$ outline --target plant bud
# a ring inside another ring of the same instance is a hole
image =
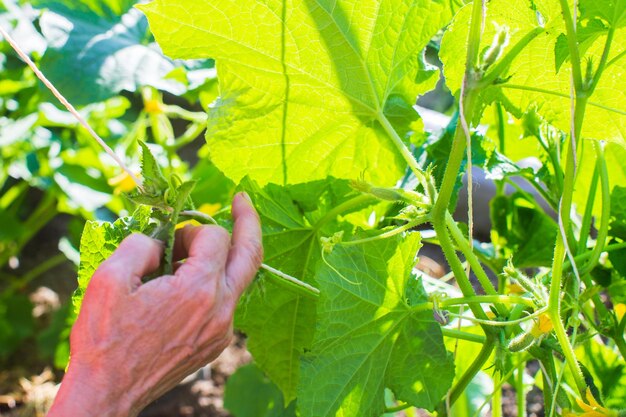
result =
[[[508,43],[509,33],[508,35],[509,30],[507,26],[503,26],[497,31],[499,32],[495,35],[491,45],[485,52],[482,58],[482,68],[486,69],[494,63],[495,63]]]

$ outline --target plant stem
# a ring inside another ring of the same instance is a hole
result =
[[[571,213],[576,172],[576,163],[577,157],[576,153],[581,139],[581,134],[587,101],[587,97],[576,97],[575,109],[573,116],[573,130],[571,134],[574,140],[570,144],[567,151],[566,166],[564,176],[563,189],[559,209],[559,221],[565,234],[569,232],[571,221],[570,217]]]
[[[452,148],[450,152],[441,186],[439,192],[437,200],[433,208],[433,223],[445,224],[445,215],[448,210],[448,206],[456,183],[457,177],[465,155],[466,139],[462,127],[458,124],[453,141]],[[474,101],[474,94],[471,90],[467,92],[465,110],[467,111],[473,109]]]
[[[502,417],[502,390],[501,386],[503,383],[500,373],[496,372],[493,378],[494,385],[494,389],[492,394],[492,398],[491,402],[492,406],[491,413],[491,417]]]
[[[12,203],[26,192],[28,188],[28,183],[25,181],[20,181],[5,192],[0,198],[0,210],[6,210]]]
[[[444,336],[452,338],[464,340],[481,344],[484,344],[486,340],[485,336],[465,332],[455,329],[444,328],[441,329]]]
[[[437,200],[433,208],[432,215],[432,223],[442,249],[447,260],[456,278],[458,284],[464,296],[468,297],[476,295],[460,260],[456,254],[454,245],[448,230],[448,226],[446,218],[448,211],[448,204],[451,198],[458,171],[464,158],[464,152],[466,143],[464,131],[459,124],[456,130],[452,148],[444,176],[443,182],[439,192]],[[486,319],[487,317],[482,309],[470,304],[472,311],[477,318]],[[469,100],[470,105],[474,100]],[[469,105],[465,109],[473,107]]]
[[[513,373],[519,364],[523,364],[530,359],[529,355],[523,355],[519,363],[515,365],[513,365],[507,373],[498,378],[494,378],[494,393],[487,396],[485,400],[482,404],[476,411],[473,416],[476,417],[480,416],[481,411],[494,395],[496,389],[501,389],[504,384],[510,379]]]
[[[589,273],[597,264],[604,249],[608,234],[610,215],[610,188],[608,172],[604,155],[603,145],[599,143],[593,145],[595,146],[597,158],[596,163],[597,170],[599,174],[601,182],[602,206],[602,210],[596,243],[589,260],[581,270],[581,274]]]
[[[506,143],[506,139],[505,135],[506,131],[505,127],[504,112],[502,104],[498,101],[495,105],[495,115],[497,122],[498,147],[498,151],[503,154],[505,153]]]
[[[211,216],[205,213],[199,211],[191,210],[180,211],[180,216],[189,218],[203,224],[209,224],[218,225],[217,221]]]
[[[556,373],[554,363],[554,356],[551,354],[545,354],[537,358],[539,361],[543,379],[543,390],[544,406],[544,410],[550,410],[552,405],[552,398],[554,390],[554,384],[556,380]]]
[[[522,304],[534,309],[537,307],[531,299],[519,296],[510,296],[497,294],[495,295],[478,295],[469,297],[453,298],[446,298],[438,302],[438,306],[445,307],[457,305],[474,304],[496,303],[517,304]]]
[[[555,260],[560,256],[561,262],[554,262],[553,269],[553,273],[550,291],[550,297],[548,313],[553,324],[556,337],[562,349],[567,363],[574,377],[578,389],[581,394],[585,394],[586,386],[582,372],[579,366],[572,346],[569,340],[562,320],[560,316],[561,306],[561,299],[560,295],[561,289],[562,260],[565,255],[565,249],[562,237],[559,233],[557,237],[557,244],[555,250]]]
[[[569,7],[568,0],[560,0],[561,9],[566,29],[567,39],[570,56],[570,63],[571,61],[573,79],[576,92],[581,92],[584,88],[581,67],[581,62],[576,33],[576,27]]]
[[[465,297],[471,297],[476,295],[462,264],[455,252],[455,249],[447,230],[445,224],[435,224],[434,227],[440,241],[441,247],[458,284],[461,291]],[[485,320],[488,318],[482,308],[478,305],[470,304],[469,306],[475,316],[476,317]],[[484,329],[487,333],[488,329]]]
[[[356,208],[360,206],[375,200],[375,197],[367,194],[361,194],[340,204],[329,211],[319,220],[316,223],[313,228],[318,231],[324,225],[328,222],[334,220],[338,215]]]
[[[358,245],[383,239],[391,237],[401,233],[412,229],[428,221],[430,217],[426,215],[426,216],[419,217],[406,224],[385,232],[381,233],[377,235],[366,238],[350,241],[340,242],[341,245],[347,246],[351,246]]]
[[[622,249],[626,249],[626,242],[622,242],[618,243],[610,244],[604,247],[604,252],[609,252]],[[592,257],[592,252],[585,252],[585,253],[578,255],[574,258],[576,262],[584,261]],[[564,263],[564,269],[570,268],[570,261],[566,260]]]
[[[472,363],[463,374],[456,382],[450,390],[449,399],[450,405],[454,404],[463,393],[476,374],[481,371],[485,363],[490,357],[495,345],[495,336],[488,333],[479,353]]]
[[[320,294],[320,290],[296,278],[285,273],[270,266],[265,264],[261,264],[261,268],[283,279],[303,288],[317,296]]]
[[[192,123],[190,127],[179,137],[175,141],[172,147],[174,149],[178,149],[192,142],[201,135],[206,128],[206,124],[196,123]]]
[[[477,256],[479,260],[482,264],[486,266],[495,274],[499,274],[499,265],[497,268],[493,261],[483,254],[479,252],[474,252],[475,256]],[[421,241],[435,245],[441,246],[441,242],[435,237],[423,237]],[[458,247],[454,246],[454,249],[460,251]],[[465,268],[468,262],[463,262]],[[450,281],[448,279],[444,281]],[[424,230],[421,231],[423,234]]]
[[[591,84],[588,89],[588,95],[592,94],[597,86],[603,72],[606,67],[611,45],[614,37],[615,31],[614,25],[611,25],[607,33],[607,37],[601,58],[597,69],[593,77]]]
[[[524,317],[519,319],[510,320],[502,321],[488,320],[480,319],[469,316],[463,316],[450,312],[449,313],[450,316],[478,323],[478,324],[483,325],[494,327],[503,327],[520,324],[529,320],[534,319],[547,312],[549,307],[544,307]],[[493,333],[492,329],[488,327],[489,333]]]
[[[481,37],[482,37],[485,0],[475,0],[472,5],[472,13],[470,25],[470,30],[468,36],[468,48],[466,58],[465,76],[469,75],[477,67],[480,48]]]
[[[564,181],[559,213],[559,221],[562,232],[557,234],[552,270],[552,279],[550,289],[548,314],[554,326],[555,335],[562,349],[566,361],[575,381],[579,391],[583,396],[586,389],[586,383],[578,363],[572,346],[568,338],[561,316],[561,291],[563,264],[566,253],[566,236],[570,226],[570,216],[574,187],[576,159],[576,145],[579,140],[587,101],[586,96],[577,96],[573,119],[573,129],[571,133],[574,139],[568,148]]]
[[[474,272],[482,287],[486,294],[491,295],[497,295],[498,293],[485,272],[478,258],[475,254],[460,230],[449,212],[446,212],[446,223],[451,234],[459,249],[463,254]],[[496,304],[495,306],[499,314],[503,316],[508,316],[508,310],[501,304]]]
[[[619,53],[610,60],[606,65],[606,67],[610,67],[611,66],[617,62],[625,56],[626,56],[626,50],[623,51]]]
[[[470,119],[474,109],[476,92],[474,90],[473,80],[475,76],[475,69],[477,65],[478,59],[483,21],[483,1],[475,0],[472,7],[472,14],[468,39],[468,48],[465,65],[465,72],[463,82],[465,85],[464,92],[465,96],[460,98],[466,119]],[[458,123],[453,141],[452,147],[437,200],[433,209],[433,223],[438,224],[445,224],[445,214],[452,196],[458,173],[465,155],[466,139],[465,134],[460,123]]]
[[[570,98],[570,95],[563,93],[542,88],[533,87],[524,85],[508,84],[502,84],[499,88],[527,91],[537,92],[548,95],[565,98]],[[613,113],[620,115],[626,115],[626,110],[615,108],[601,103],[590,101],[587,103],[591,106]]]
[[[405,404],[403,404],[392,407],[386,408],[385,409],[384,413],[386,414],[391,413],[395,413],[409,408],[413,406],[412,405],[407,403]]]
[[[578,254],[583,253],[587,247],[587,243],[590,232],[596,193],[599,176],[599,168],[597,163],[593,173],[593,174],[587,199],[587,203],[585,209],[585,211],[581,225],[577,251]]]
[[[163,111],[168,117],[184,119],[193,123],[202,124],[206,124],[207,120],[207,113],[203,112],[193,112],[180,107],[175,105],[162,105]]]
[[[385,130],[392,141],[415,176],[426,192],[428,192],[428,186],[426,178],[422,170],[419,166],[413,155],[404,143],[391,124],[385,115],[382,112],[378,114],[378,120]],[[429,196],[432,200],[436,196]]]
[[[433,302],[426,302],[414,305],[411,309],[413,311],[425,311],[437,308],[444,308],[454,306],[460,306],[478,304],[505,303],[515,305],[520,305],[536,309],[536,304],[530,299],[518,296],[499,295],[480,295],[468,297],[450,298],[446,298]],[[534,317],[545,310],[545,306],[544,308],[521,320],[499,321],[495,321],[489,322],[490,325],[501,326],[522,322]]]
[[[484,271],[477,256],[473,252],[464,236],[449,212],[446,212],[446,224],[452,237],[457,244],[457,246],[466,258],[476,275],[486,294],[492,295],[496,295],[497,291]]]
[[[517,410],[517,417],[526,417],[526,403],[524,382],[525,362],[520,362],[517,367],[517,373],[515,379],[516,396]]]
[[[581,269],[580,274],[588,289],[593,286],[588,274],[597,264],[602,252],[604,251],[606,241],[608,234],[610,211],[610,194],[608,173],[604,153],[604,149],[602,143],[594,143],[597,155],[596,164],[592,181],[592,187],[589,196],[579,242],[579,248],[581,253],[586,249],[587,235],[590,228],[591,219],[598,179],[599,177],[601,182],[602,204],[601,222],[595,246],[592,252],[587,252],[590,258]],[[601,323],[602,319],[607,317],[608,311],[598,294],[594,294],[591,298]]]
[[[533,187],[540,195],[551,208],[556,212],[558,211],[558,204],[539,183],[532,178],[529,178],[525,176],[521,176],[521,178],[525,179],[527,183]],[[526,195],[532,196],[532,194],[525,190],[518,184],[509,177],[505,179],[506,182],[518,191]]]

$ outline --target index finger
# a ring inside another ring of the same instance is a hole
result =
[[[185,262],[176,270],[175,275],[185,280],[192,280],[199,281],[202,285],[216,272],[220,273],[225,270],[230,244],[230,237],[228,232],[220,226],[188,226],[176,232],[175,251],[180,258],[186,258]]]

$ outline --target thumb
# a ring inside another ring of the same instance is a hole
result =
[[[128,288],[132,291],[141,285],[141,279],[145,276],[157,270],[160,264],[161,257],[163,252],[163,247],[161,243],[144,235],[139,233],[135,233],[124,239],[110,257],[103,261],[94,275],[94,279],[99,280],[105,280],[110,282],[120,284],[123,288]]]
[[[232,236],[232,245],[229,254],[226,270],[226,278],[229,285],[234,291],[234,295],[238,298],[252,280],[261,264],[263,257],[263,252],[261,228],[259,217],[251,202],[249,196],[245,193],[240,193],[235,196],[232,206],[232,213],[234,220],[234,224]]]

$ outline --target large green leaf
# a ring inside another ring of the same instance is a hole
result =
[[[150,85],[178,94],[184,92],[184,86],[172,80],[167,80],[163,78],[176,67],[170,59],[165,58],[150,40],[146,19],[141,13],[133,9],[122,15],[109,18],[103,17],[85,7],[77,9],[70,8],[62,2],[52,1],[43,3],[48,9],[42,16],[40,20],[41,29],[48,43],[48,48],[40,63],[41,69],[55,85],[73,104],[81,105],[103,100],[113,96],[123,90],[135,91],[139,86]]]
[[[389,387],[397,399],[421,408],[434,409],[449,388],[454,372],[454,365],[444,346],[441,331],[433,316],[432,310],[418,311],[414,307],[426,300],[421,284],[411,273],[420,244],[419,234],[415,233],[403,239],[397,237],[357,246],[336,246],[328,259],[328,264],[320,269],[317,278],[322,294],[318,307],[318,325],[311,353],[304,357],[298,403],[303,417],[341,416],[346,417],[377,417],[384,412],[384,388]]]
[[[577,355],[590,372],[593,377],[594,383],[599,386],[606,406],[613,408],[622,409],[626,403],[626,363],[623,357],[614,350],[604,344],[600,341],[593,339],[589,339],[581,346],[577,348]]]
[[[295,401],[287,408],[284,402],[283,397],[280,391],[263,373],[255,364],[250,364],[238,369],[234,374],[229,377],[225,388],[224,399],[224,407],[228,410],[236,417],[295,417]]]
[[[285,188],[270,183],[262,189],[252,181],[244,180],[242,186],[250,195],[260,215],[263,228],[263,241],[266,264],[314,285],[317,265],[321,254],[320,237],[340,229],[336,219],[323,217],[327,211],[354,195],[345,181],[324,180]],[[315,320],[315,300],[294,288],[286,287],[281,280],[273,279],[271,275],[264,274],[261,279],[255,281],[239,306],[235,324],[248,335],[248,347],[259,365],[283,392],[287,404],[295,398],[300,371],[300,357],[311,344]]]
[[[480,49],[488,48],[500,28],[507,28],[511,38],[503,50],[503,58],[518,45],[524,48],[511,62],[501,76],[500,82],[491,86],[482,94],[485,100],[500,100],[506,105],[508,110],[517,115],[535,107],[539,113],[562,130],[569,133],[571,122],[571,109],[570,90],[571,68],[569,64],[563,65],[557,73],[557,60],[563,61],[563,57],[554,54],[562,49],[564,27],[558,4],[555,0],[536,2],[539,13],[529,8],[527,0],[492,0],[488,5],[484,32]],[[588,104],[582,134],[584,138],[610,141],[626,146],[626,61],[624,53],[626,49],[625,31],[621,29],[616,32],[609,55],[608,63],[600,81]],[[464,61],[458,58],[465,55],[471,11],[471,7],[466,6],[457,15],[442,40],[441,53],[446,81],[452,91],[459,91],[464,71]],[[590,60],[597,67],[606,39],[606,33],[595,36],[585,50],[584,60]],[[586,65],[583,61],[583,74]]]
[[[385,109],[397,114],[398,105],[387,106],[391,97],[404,99],[411,106],[418,93],[432,87],[434,79],[429,78],[418,86],[414,81],[424,66],[419,63],[420,53],[434,34],[449,21],[448,2],[432,0],[310,0],[302,1],[208,0],[193,2],[158,0],[140,7],[148,16],[152,30],[165,53],[175,58],[216,58],[222,98],[211,109],[207,135],[213,162],[228,176],[236,182],[246,175],[259,182],[298,183],[333,176],[340,178],[355,178],[362,174],[373,182],[391,184],[403,173],[405,165],[382,124],[388,121]]]

